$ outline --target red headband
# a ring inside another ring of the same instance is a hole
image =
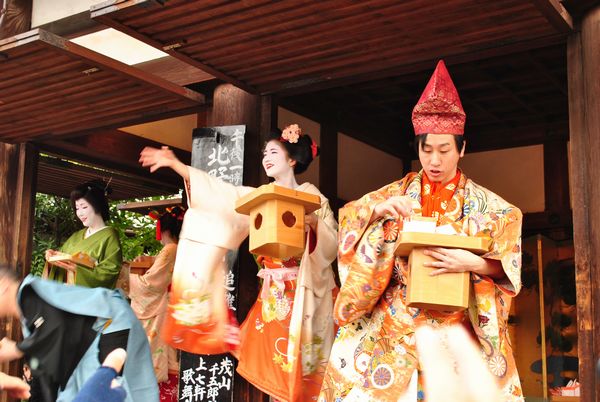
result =
[[[160,216],[157,211],[150,211],[148,214],[148,215],[151,219],[156,220],[156,240],[160,241],[162,237],[161,238],[161,233]]]

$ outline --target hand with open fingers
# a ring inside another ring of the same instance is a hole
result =
[[[462,326],[445,327],[436,330],[428,326],[423,326],[416,329],[416,343],[420,363],[424,376],[425,395],[428,402],[445,402],[449,401],[472,402],[503,402],[502,394],[495,380],[481,356],[479,349]]]
[[[30,386],[26,382],[19,378],[11,376],[0,372],[0,390],[5,391],[9,397],[13,398],[22,399],[28,399],[30,396]]]
[[[466,272],[468,271],[477,273],[482,270],[486,263],[484,259],[467,250],[457,249],[451,249],[436,247],[432,247],[424,250],[424,254],[433,257],[436,261],[429,262],[424,264],[426,267],[437,268],[429,274],[433,276],[447,273]]]
[[[412,202],[409,197],[403,196],[395,196],[391,197],[375,206],[372,217],[372,221],[382,217],[390,215],[395,218],[404,217],[409,217],[413,211],[412,206]]]
[[[178,160],[173,151],[167,146],[162,146],[160,149],[151,147],[146,147],[141,151],[139,161],[143,167],[150,167],[150,172],[154,172],[158,169],[162,167],[172,167]]]

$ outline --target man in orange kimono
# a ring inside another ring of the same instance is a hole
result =
[[[342,285],[334,310],[335,318],[341,327],[334,343],[320,395],[319,401],[414,401],[425,397],[419,389],[420,375],[414,335],[416,327],[424,324],[439,327],[455,324],[463,325],[480,342],[482,354],[501,388],[506,401],[523,401],[522,394],[509,339],[507,322],[511,300],[520,290],[520,243],[522,215],[520,210],[493,193],[470,180],[458,168],[458,162],[464,154],[465,144],[463,139],[465,116],[458,94],[444,64],[441,60],[414,110],[412,118],[416,136],[416,146],[423,169],[346,205],[340,212],[338,263]],[[434,257],[432,276],[452,272],[469,272],[473,289],[468,309],[456,313],[414,308],[406,306],[407,258],[394,256],[394,246],[403,224],[403,218],[410,215],[436,217],[438,226],[451,225],[457,233],[472,236],[489,236],[492,240],[490,252],[480,257],[466,250],[437,248],[428,249],[425,253]]]

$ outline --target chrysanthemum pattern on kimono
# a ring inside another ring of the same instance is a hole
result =
[[[416,325],[423,322],[438,326],[460,323],[468,327],[479,341],[490,370],[497,378],[501,385],[507,401],[522,401],[523,397],[508,335],[507,323],[511,300],[520,290],[520,252],[521,212],[498,196],[461,175],[455,192],[438,221],[439,225],[450,224],[460,233],[472,236],[490,236],[493,241],[491,251],[482,257],[500,260],[506,276],[505,280],[495,282],[484,276],[470,275],[474,291],[467,311],[450,313],[410,308],[405,305],[407,259],[393,256],[393,247],[401,227],[401,222],[393,219],[380,219],[368,224],[375,205],[393,196],[408,196],[413,200],[416,213],[421,214],[422,172],[409,174],[401,180],[384,187],[346,205],[340,212],[338,263],[342,285],[333,313],[341,326],[331,353],[319,401],[400,401],[414,370],[418,370],[414,333]]]

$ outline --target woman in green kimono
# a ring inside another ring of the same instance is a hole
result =
[[[109,187],[100,181],[93,181],[77,186],[70,194],[71,203],[76,216],[82,223],[84,228],[72,234],[62,246],[59,251],[63,253],[72,254],[82,252],[93,258],[96,262],[93,270],[70,261],[54,261],[48,272],[48,278],[63,282],[67,271],[75,272],[75,280],[74,284],[86,287],[103,287],[111,289],[115,287],[122,265],[122,256],[121,247],[117,231],[105,223],[109,220],[109,208],[106,196],[110,191]],[[46,250],[46,260],[58,253],[54,250]]]

